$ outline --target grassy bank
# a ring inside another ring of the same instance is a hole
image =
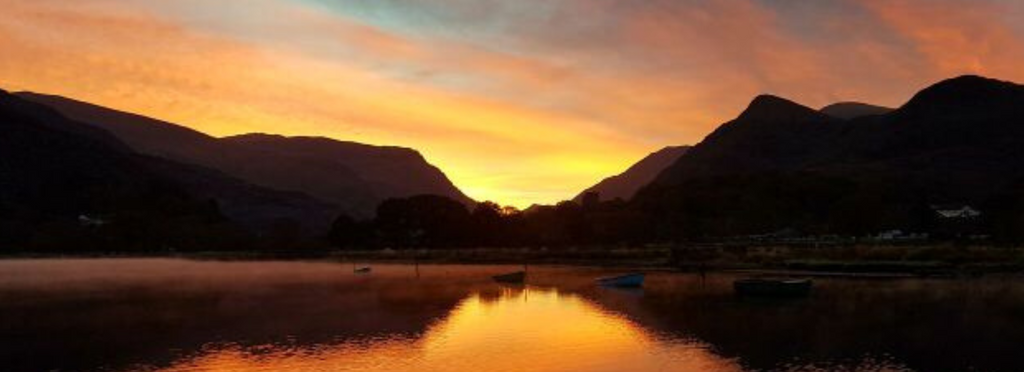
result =
[[[547,264],[611,265],[618,266],[671,267],[671,247],[647,247],[642,248],[483,248],[461,249],[352,251],[341,251],[332,253],[329,257],[340,260],[375,261],[460,263]]]
[[[672,252],[672,264],[683,267],[702,265],[717,267],[749,268],[846,273],[907,273],[917,275],[935,275],[966,274],[988,272],[1024,272],[1024,248],[961,245],[953,244],[934,244],[930,245],[846,245],[824,246],[789,245],[709,245],[676,247]]]
[[[439,249],[329,250],[238,252],[146,253],[60,254],[29,254],[9,255],[5,258],[52,258],[87,257],[96,258],[163,257],[214,260],[317,260],[408,263],[555,264],[600,266],[622,266],[694,270],[772,270],[848,274],[871,273],[895,273],[923,276],[956,276],[1000,272],[1024,272],[1024,248],[981,246],[967,246],[951,244],[916,245],[845,245],[823,246],[786,245],[692,244],[637,247],[485,248]]]
[[[412,262],[481,263],[581,264],[672,268],[686,270],[776,270],[843,273],[901,273],[926,276],[937,276],[995,272],[1024,272],[1024,248],[981,246],[961,246],[952,244],[930,245],[855,245],[815,247],[780,245],[704,245],[655,246],[639,248],[490,248],[447,250],[410,250],[346,251],[331,253],[330,258],[339,260]]]

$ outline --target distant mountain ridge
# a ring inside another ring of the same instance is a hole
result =
[[[580,202],[585,194],[593,192],[599,196],[599,200],[612,200],[616,199],[629,200],[643,186],[654,180],[657,175],[689,150],[691,146],[669,146],[650,154],[631,166],[625,172],[607,178],[583,191],[572,200]]]
[[[866,116],[887,114],[895,109],[857,102],[838,102],[821,108],[819,111],[827,115],[837,118],[848,120]]]
[[[695,234],[763,233],[788,227],[823,232],[845,229],[866,232],[889,228],[911,229],[929,223],[928,205],[950,202],[993,206],[990,212],[1006,206],[1006,202],[996,203],[997,198],[1017,198],[1024,189],[1024,86],[976,76],[964,76],[942,81],[919,92],[903,106],[888,113],[841,119],[778,97],[762,96],[754,99],[746,111],[720,127],[664,171],[637,195],[637,203],[655,212],[662,220],[683,223]]]
[[[430,164],[416,151],[408,148],[375,146],[316,137],[290,137],[262,134],[248,134],[223,138],[216,138],[179,125],[58,96],[21,92],[20,97],[50,106],[71,118],[108,130],[137,151],[178,161],[210,167],[258,185],[281,190],[302,192],[339,206],[343,212],[359,217],[370,217],[380,202],[388,198],[427,194],[442,195],[470,205],[474,202],[462,193],[439,169]]]

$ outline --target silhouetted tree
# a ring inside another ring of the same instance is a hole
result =
[[[301,224],[292,219],[284,218],[279,218],[274,220],[264,234],[263,239],[263,243],[273,250],[290,250],[296,248],[300,242],[302,237],[301,230]]]
[[[472,225],[469,233],[472,244],[486,246],[501,246],[505,244],[506,233],[507,229],[503,214],[502,207],[494,202],[486,201],[477,204],[471,215],[472,221]]]
[[[429,195],[422,195],[401,199],[388,199],[379,205],[374,225],[382,244],[396,248],[415,247],[462,247],[469,241],[470,215],[463,204],[443,196]]]
[[[328,239],[332,246],[343,248],[359,248],[369,246],[370,242],[369,238],[372,231],[372,224],[368,222],[359,221],[345,214],[342,214],[336,218],[332,224],[328,235]]]
[[[584,193],[581,199],[581,206],[586,210],[591,210],[595,209],[599,206],[600,202],[600,195],[598,192],[590,191],[585,193]]]

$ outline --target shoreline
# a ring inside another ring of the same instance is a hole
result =
[[[160,258],[223,261],[253,261],[278,260],[413,264],[456,264],[553,265],[604,267],[625,267],[650,270],[729,272],[768,275],[820,277],[893,278],[965,278],[993,274],[1024,274],[1024,248],[936,245],[932,246],[864,246],[807,248],[778,246],[673,246],[634,248],[474,248],[470,249],[358,250],[251,252],[217,251],[197,252],[140,252],[0,254],[0,260],[33,259],[103,259]]]

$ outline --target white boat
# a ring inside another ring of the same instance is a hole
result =
[[[805,297],[809,295],[811,291],[813,283],[810,279],[769,278],[748,278],[734,281],[734,289],[737,294],[742,296],[763,297]]]

